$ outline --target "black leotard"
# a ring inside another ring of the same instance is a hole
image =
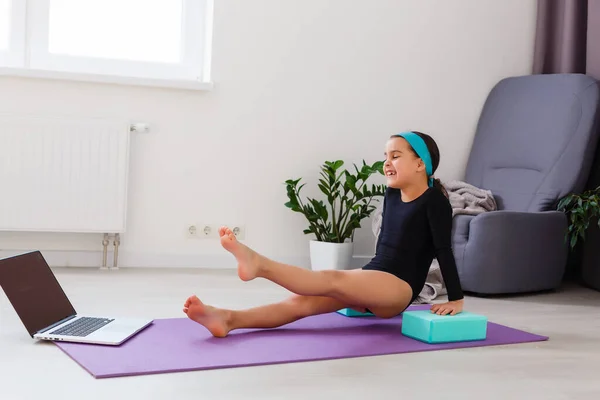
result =
[[[408,202],[402,201],[400,190],[387,188],[384,199],[382,224],[376,248],[376,256],[362,269],[384,271],[392,274],[408,283],[412,289],[413,293],[411,303],[418,297],[425,284],[428,272],[433,258],[437,258],[447,290],[449,301],[463,299],[463,294],[451,245],[452,215],[452,209],[448,199],[440,190],[431,186],[427,191],[415,200]]]

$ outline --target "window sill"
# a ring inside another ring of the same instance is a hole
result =
[[[102,75],[82,73],[63,72],[57,71],[33,70],[29,69],[0,67],[0,76],[9,76],[31,78],[57,80],[74,81],[92,83],[98,83],[122,85],[151,87],[206,91],[212,90],[214,86],[212,82],[189,81],[130,77]]]

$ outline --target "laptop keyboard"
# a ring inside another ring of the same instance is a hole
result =
[[[83,317],[55,331],[51,332],[54,335],[62,335],[69,336],[84,337],[99,329],[115,320],[113,319],[99,318],[87,317]]]

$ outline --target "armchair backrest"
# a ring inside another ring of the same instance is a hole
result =
[[[465,181],[480,188],[491,190],[501,210],[532,212],[549,210],[555,207],[558,200],[569,193],[580,190],[584,187],[594,155],[598,138],[598,121],[600,92],[597,81],[588,76],[580,74],[549,74],[508,78],[499,82],[490,93],[484,105],[477,127],[466,170]]]

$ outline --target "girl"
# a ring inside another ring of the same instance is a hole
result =
[[[387,184],[383,207],[383,220],[374,258],[363,269],[314,271],[273,261],[238,242],[231,230],[225,227],[220,229],[221,245],[238,260],[238,277],[244,281],[249,281],[258,277],[267,279],[291,291],[294,295],[281,302],[244,310],[225,310],[205,305],[195,296],[188,297],[183,309],[187,316],[207,328],[213,336],[224,337],[232,330],[244,328],[275,328],[308,316],[332,312],[345,308],[371,312],[381,318],[390,318],[401,314],[417,297],[424,285],[430,265],[435,256],[438,260],[448,292],[449,302],[432,306],[432,312],[442,315],[460,313],[463,308],[463,295],[451,246],[452,210],[445,191],[439,180],[432,177],[439,164],[440,157],[437,145],[431,137],[421,132],[405,132],[391,137],[386,144],[384,168]]]

